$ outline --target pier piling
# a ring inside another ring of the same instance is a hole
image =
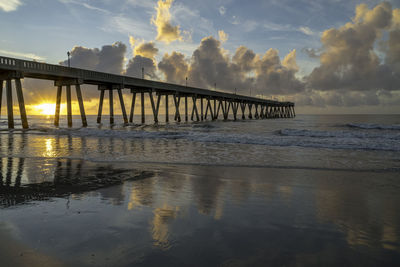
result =
[[[104,89],[100,89],[100,85],[99,88],[100,92],[99,105],[98,110],[97,123],[101,123],[102,111],[104,99],[104,95],[105,91]]]
[[[78,84],[76,84],[75,87],[78,101],[81,117],[83,127],[87,127],[88,126],[85,112],[83,100],[80,85]]]
[[[0,119],[1,117],[1,112],[2,102],[3,88],[3,80],[0,80]]]
[[[165,94],[165,120],[167,124],[169,121],[169,111],[168,107],[169,105],[168,94]]]
[[[113,96],[113,90],[111,89],[109,89],[109,103],[110,123],[111,125],[114,124],[114,113]]]
[[[145,108],[144,97],[144,93],[142,90],[141,95],[141,123],[144,124],[145,122]]]
[[[129,122],[132,123],[133,123],[134,112],[136,99],[136,92],[133,92],[132,95],[132,99],[131,106],[130,115]]]
[[[13,129],[14,127],[14,122],[13,109],[12,90],[12,84],[10,79],[9,78],[6,82],[6,86],[7,102],[8,121],[8,127],[9,129]]]
[[[27,117],[25,107],[23,95],[21,82],[19,78],[16,78],[15,81],[17,95],[19,106],[21,121],[23,129],[27,129],[29,128],[28,125]]]

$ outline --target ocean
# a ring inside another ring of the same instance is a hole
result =
[[[400,266],[400,115],[300,115],[292,119],[218,121],[123,125],[121,117],[115,116],[116,124],[111,127],[105,115],[101,125],[95,124],[96,116],[88,116],[89,127],[80,129],[80,116],[74,116],[74,128],[68,130],[64,116],[60,128],[54,128],[52,116],[29,116],[30,129],[26,131],[18,129],[9,131],[4,114],[0,120],[0,241],[0,261],[2,266],[255,266]]]

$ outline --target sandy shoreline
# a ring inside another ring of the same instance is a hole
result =
[[[132,164],[108,164],[62,160],[56,177],[60,183],[56,186],[44,182],[43,187],[26,186],[27,193],[44,188],[42,200],[32,198],[13,206],[1,207],[1,236],[12,243],[19,243],[12,250],[1,254],[2,262],[10,262],[17,266],[24,266],[23,255],[31,255],[31,258],[51,259],[60,264],[85,266],[98,265],[125,266],[131,264],[146,266],[162,263],[167,266],[186,265],[246,265],[250,264],[295,265],[302,263],[308,265],[336,265],[340,264],[363,265],[392,265],[400,262],[400,218],[396,209],[400,205],[398,173],[380,173],[351,172],[328,170],[257,168],[214,166]]]

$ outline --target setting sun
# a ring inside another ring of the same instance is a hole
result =
[[[41,104],[33,106],[35,113],[43,115],[53,115],[55,113],[55,109],[56,105],[55,104],[47,103],[43,103]]]

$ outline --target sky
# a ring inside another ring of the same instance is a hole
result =
[[[16,0],[0,0],[0,55],[34,60],[55,64],[66,64],[67,51],[71,51],[71,66],[138,77],[141,77],[141,67],[145,68],[146,78],[180,84],[184,84],[187,76],[189,85],[205,88],[214,88],[215,84],[218,90],[274,99],[295,102],[298,113],[400,113],[400,0],[385,1],[325,0],[273,0],[269,1],[209,0],[198,1],[180,0]],[[53,83],[26,79],[23,84],[27,104],[32,106],[55,100],[55,90]],[[98,90],[90,88],[83,91],[86,104],[94,112],[98,97]]]

